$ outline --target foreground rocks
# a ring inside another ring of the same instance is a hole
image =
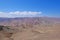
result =
[[[26,28],[22,27],[23,28],[19,27],[18,29],[18,27],[14,28],[15,27],[5,26],[1,27],[2,29],[0,32],[0,40],[60,40],[60,34],[59,36],[60,32],[60,25],[55,25],[51,27],[37,27],[39,26],[32,28],[28,28],[24,27]]]

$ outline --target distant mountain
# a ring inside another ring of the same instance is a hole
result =
[[[4,25],[13,26],[19,26],[23,24],[29,25],[27,24],[32,25],[40,25],[47,24],[45,25],[51,24],[60,23],[60,18],[56,18],[46,17],[27,17],[23,18],[0,18],[0,25]]]

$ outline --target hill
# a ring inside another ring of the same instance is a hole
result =
[[[0,39],[3,40],[60,40],[60,34],[59,36],[60,32],[59,29],[60,31],[60,18],[56,18],[46,17],[26,17],[24,18],[0,18]]]

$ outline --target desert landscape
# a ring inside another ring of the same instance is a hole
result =
[[[0,0],[0,40],[60,40],[60,0]]]
[[[26,17],[22,18],[0,18],[0,40],[60,40],[60,18],[44,17]]]

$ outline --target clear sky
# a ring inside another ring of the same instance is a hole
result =
[[[60,0],[0,0],[0,17],[27,17],[34,16],[32,17],[39,16],[43,16],[56,17],[60,17]]]

